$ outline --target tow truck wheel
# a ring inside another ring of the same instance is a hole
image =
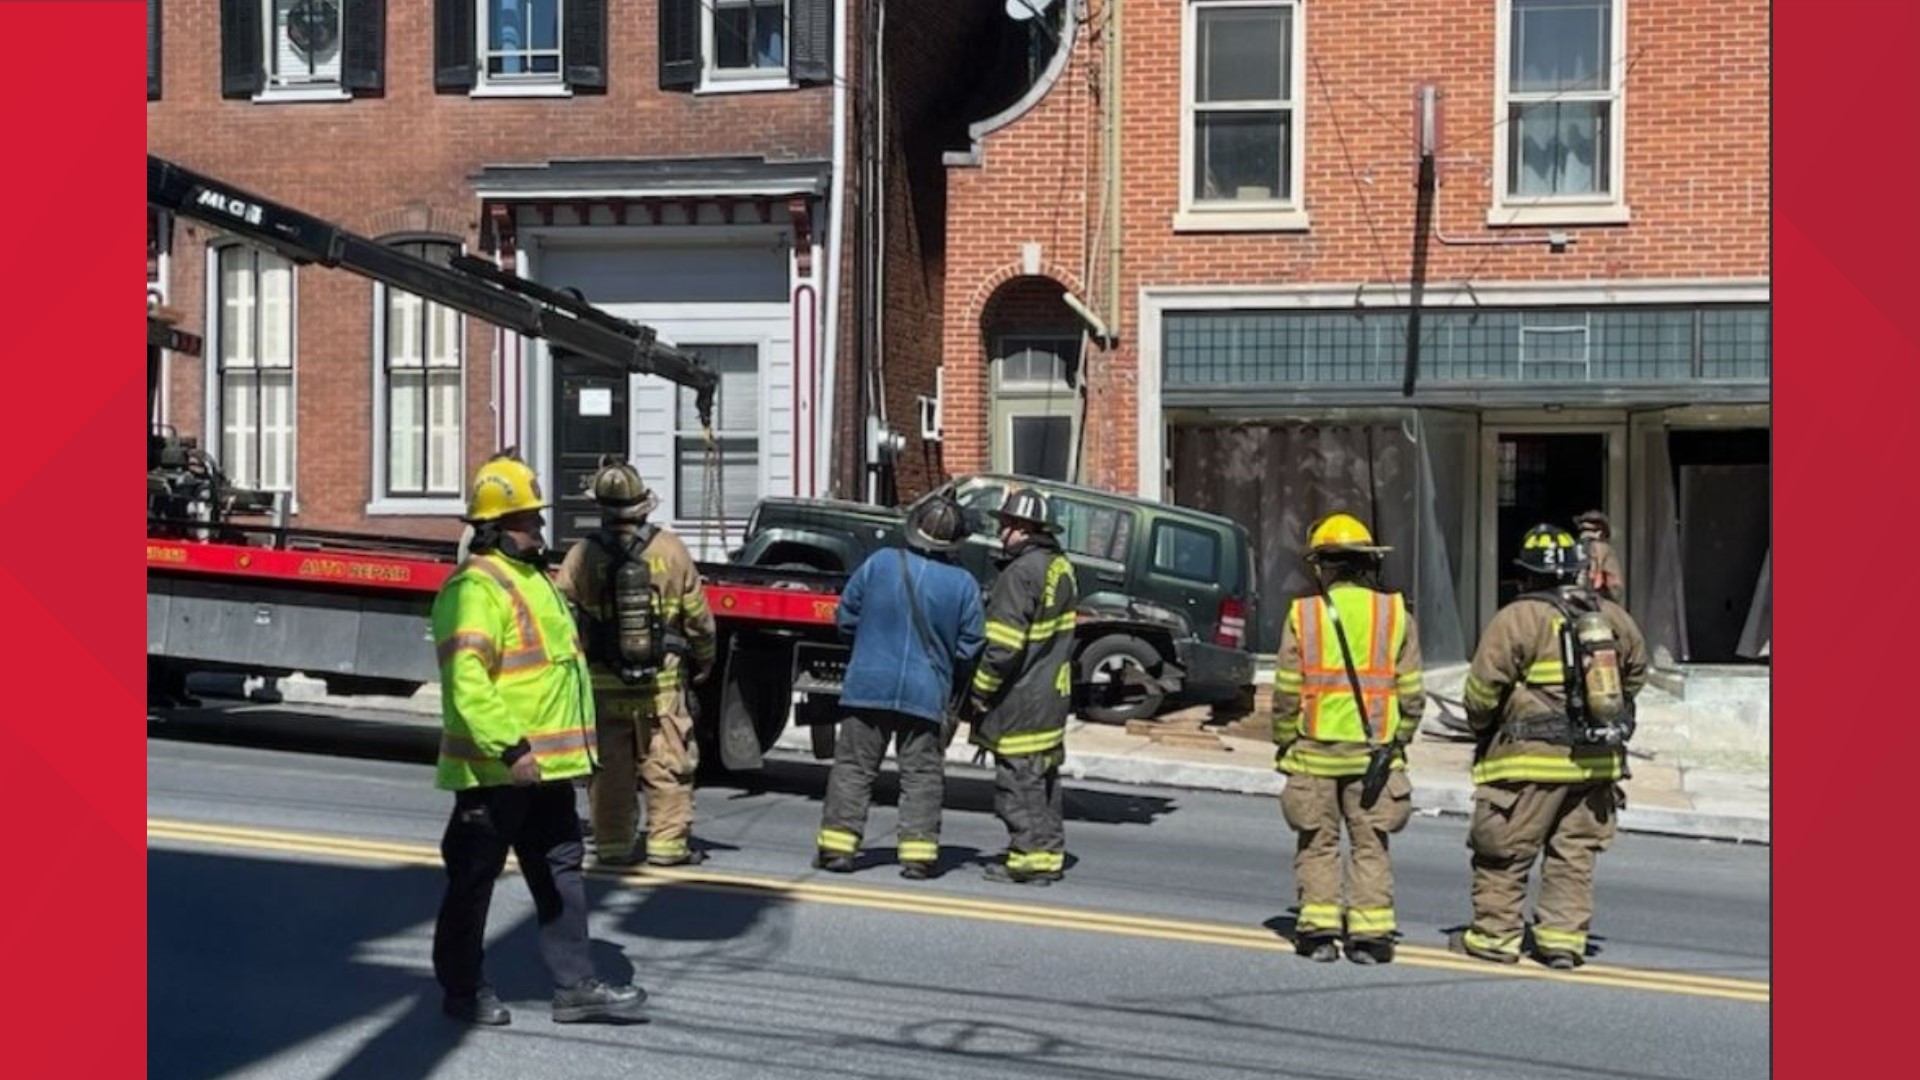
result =
[[[1129,634],[1108,634],[1094,640],[1081,650],[1076,663],[1085,698],[1081,713],[1087,719],[1102,723],[1123,724],[1136,719],[1150,719],[1157,716],[1166,695],[1156,674],[1162,663],[1159,653],[1145,640]]]

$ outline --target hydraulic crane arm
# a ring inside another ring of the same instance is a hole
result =
[[[441,266],[149,154],[148,203],[204,222],[268,248],[300,264],[314,264],[351,271],[529,337],[546,339],[558,351],[606,364],[623,373],[657,375],[696,392],[696,408],[703,426],[709,426],[718,376],[695,356],[659,341],[651,328],[620,320],[574,297],[501,272],[480,259],[458,256],[450,267]]]

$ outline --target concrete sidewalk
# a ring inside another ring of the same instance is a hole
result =
[[[1626,831],[1770,844],[1770,777],[1763,755],[1755,769],[1752,754],[1686,753],[1678,734],[1696,713],[1652,694],[1643,706],[1630,779],[1622,783],[1629,800],[1619,822]],[[1262,713],[1225,727],[1204,722],[1205,709],[1122,726],[1073,721],[1068,728],[1066,774],[1075,779],[1278,796],[1285,778],[1273,769],[1274,748],[1265,736]],[[1466,816],[1472,810],[1471,744],[1448,738],[1445,727],[1430,717],[1408,754],[1417,812]],[[437,718],[439,710],[438,686],[427,686],[411,698],[333,697],[319,681],[296,677],[279,681],[286,703],[393,711]],[[194,676],[192,687],[209,695],[240,696],[240,680],[230,677]],[[809,732],[791,726],[776,743],[776,749],[811,757]],[[949,749],[949,762],[970,763],[975,749],[966,745],[964,730]]]

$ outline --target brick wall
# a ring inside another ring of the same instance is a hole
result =
[[[478,202],[465,179],[485,165],[578,157],[664,158],[739,155],[822,161],[830,156],[830,88],[812,87],[779,92],[702,96],[658,91],[656,27],[652,2],[610,4],[606,92],[563,99],[477,99],[433,92],[433,5],[427,1],[387,4],[385,95],[342,102],[257,104],[220,98],[219,0],[169,0],[163,6],[164,97],[148,105],[148,146],[152,152],[371,236],[397,229],[431,228],[479,244]],[[371,474],[371,355],[372,283],[350,273],[305,268],[297,272],[298,495],[303,525],[453,536],[459,525],[444,519],[380,518],[371,526],[363,518]],[[491,327],[469,318],[467,354],[468,471],[491,451]],[[207,228],[182,220],[173,238],[172,302],[186,314],[185,329],[204,333]],[[202,433],[203,365],[177,357],[173,364],[172,421],[185,435]]]
[[[1414,216],[1413,95],[1419,83],[1436,83],[1443,93],[1443,153],[1433,229],[1452,239],[1544,232],[1545,227],[1491,228],[1496,28],[1494,5],[1478,0],[1409,5],[1386,0],[1305,1],[1304,190],[1310,233],[1175,233],[1180,189],[1182,3],[1128,4],[1123,8],[1122,303],[1120,348],[1093,362],[1087,481],[1123,491],[1137,485],[1137,297],[1150,286],[1389,282],[1404,290],[1410,272]],[[1627,0],[1624,191],[1631,224],[1566,226],[1578,243],[1561,254],[1540,245],[1429,245],[1429,284],[1528,280],[1765,279],[1770,248],[1768,6],[1755,0],[1703,8],[1673,0]],[[1100,110],[1080,75],[1099,59],[1102,0],[1093,0],[1093,30],[1082,29],[1074,68],[1036,108],[986,139],[983,165],[952,169],[945,312],[950,466],[959,469],[985,460],[985,376],[976,333],[981,299],[1019,258],[1019,240],[1043,240],[1048,264],[1079,268],[1079,240],[1098,224],[1099,170]],[[1094,307],[1104,313],[1104,289],[1095,278]]]

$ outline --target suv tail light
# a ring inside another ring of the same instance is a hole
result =
[[[1216,645],[1234,648],[1243,648],[1246,640],[1246,624],[1247,604],[1242,600],[1231,596],[1222,600],[1219,610],[1218,623],[1214,638]]]

